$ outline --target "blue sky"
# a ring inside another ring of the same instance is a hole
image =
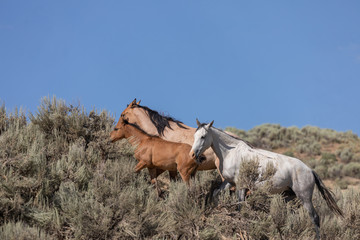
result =
[[[283,126],[299,126],[311,125],[343,131],[351,130],[360,135],[360,1],[214,1],[210,0],[193,1],[28,1],[0,0],[0,98],[9,111],[21,106],[35,113],[42,97],[55,95],[70,104],[78,101],[89,110],[93,108],[107,110],[118,118],[121,112],[135,97],[142,100],[142,104],[178,119],[191,126],[195,126],[196,116],[201,121],[215,120],[215,126],[222,128],[232,126],[247,130],[262,123],[277,123]]]

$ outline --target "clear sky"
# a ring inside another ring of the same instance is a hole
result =
[[[299,126],[311,125],[343,131],[351,130],[360,135],[360,0],[287,1],[195,0],[111,1],[69,0],[56,1],[0,0],[0,98],[9,111],[21,106],[28,111],[36,112],[42,97],[55,95],[70,104],[80,101],[89,111],[94,107],[99,110],[105,109],[118,118],[121,112],[135,97],[142,100],[142,104],[178,119],[191,126],[196,126],[196,117],[203,122],[215,121],[215,126],[222,128],[232,126],[247,130],[262,123],[277,123],[283,126]]]

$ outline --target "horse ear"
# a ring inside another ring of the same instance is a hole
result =
[[[196,122],[198,127],[202,126],[201,125],[201,124],[197,118],[196,117]]]
[[[208,126],[208,128],[212,127],[212,126],[214,122],[214,119]]]
[[[140,99],[136,104],[139,105],[141,101]]]
[[[130,106],[132,106],[136,104],[136,98],[131,102]]]

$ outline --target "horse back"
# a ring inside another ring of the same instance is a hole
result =
[[[271,179],[274,189],[280,190],[284,190],[288,187],[292,188],[301,185],[305,186],[313,185],[314,181],[312,171],[310,167],[309,167],[299,159],[261,149],[248,149],[248,153],[242,158],[249,159],[255,159],[259,161],[260,168],[264,170],[269,164],[273,165],[276,171]]]
[[[184,161],[188,161],[189,157],[189,153],[191,149],[191,146],[187,144],[167,141],[159,138],[155,138],[153,139],[149,139],[146,143],[151,149],[152,164],[157,167],[168,170],[176,170],[178,164],[182,164]]]

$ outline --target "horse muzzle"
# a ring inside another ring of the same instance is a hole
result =
[[[118,140],[115,135],[116,134],[111,133],[109,138],[110,142],[114,143],[115,142]]]
[[[206,158],[204,154],[199,154],[199,152],[194,152],[192,149],[189,154],[191,158],[195,160],[197,164],[201,164],[202,162],[206,160]]]

